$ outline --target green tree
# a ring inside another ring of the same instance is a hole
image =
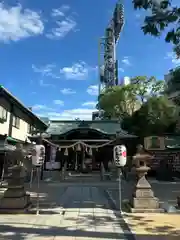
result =
[[[173,7],[172,0],[132,0],[135,9],[143,9],[148,10],[151,14],[145,17],[144,24],[142,27],[144,34],[150,34],[157,37],[161,35],[162,33],[167,32],[166,36],[165,37],[165,41],[170,43],[171,42],[174,46],[174,51],[176,52],[178,59],[180,56],[180,7],[174,6]]]
[[[131,118],[124,119],[123,128],[140,136],[154,135],[153,134],[157,135],[167,133],[168,129],[172,130],[171,126],[174,126],[174,131],[179,115],[179,110],[176,105],[165,96],[153,96],[147,100],[147,102],[142,105],[141,108],[134,113]]]
[[[179,91],[180,91],[180,66],[179,68],[173,69],[171,72],[171,78],[169,82],[168,83],[167,87],[166,92],[169,94]],[[180,98],[180,96],[177,97]]]
[[[116,119],[122,119],[128,116],[131,116],[136,110],[140,108],[143,103],[146,102],[149,97],[159,95],[163,90],[164,92],[164,82],[162,81],[157,81],[154,77],[138,76],[137,77],[131,78],[130,82],[131,83],[125,86],[115,86],[111,88],[106,89],[99,97],[98,101],[97,108],[104,111],[104,116]]]
[[[165,85],[164,81],[157,81],[155,77],[140,76],[136,76],[136,77],[131,78],[131,84],[133,84],[133,88],[137,96],[141,101],[143,103],[150,97],[158,95],[164,92]]]
[[[140,104],[136,96],[136,94],[134,90],[134,86],[130,84],[131,85],[123,86],[115,86],[104,91],[99,97],[98,101],[97,108],[104,111],[105,117],[107,116],[111,118],[112,119],[118,119],[123,118],[128,115],[132,115],[133,112],[137,109],[137,105]]]

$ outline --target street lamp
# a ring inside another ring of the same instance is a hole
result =
[[[119,204],[120,212],[122,212],[122,205],[121,207],[122,199],[122,195],[121,190],[122,192],[121,179],[122,173],[121,168],[125,166],[127,161],[127,151],[125,146],[123,145],[116,145],[115,147],[114,145],[113,152],[113,158],[115,165],[118,169],[119,181],[118,180],[119,184]]]

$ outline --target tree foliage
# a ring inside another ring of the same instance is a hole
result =
[[[137,98],[132,85],[128,85],[126,86],[115,86],[111,88],[109,88],[99,96],[97,107],[99,109],[104,110],[105,114],[105,116],[110,116],[112,120],[113,119],[120,119],[126,116],[132,115],[132,114],[136,109],[137,104],[140,104]]]
[[[130,84],[121,86],[116,86],[107,89],[99,96],[97,108],[104,111],[105,115],[106,116],[110,117],[112,119],[122,119],[128,116],[131,116],[136,110],[140,108],[141,105],[149,99],[149,97],[158,95],[163,91],[164,87],[164,82],[162,81],[157,81],[154,77],[138,76],[131,79]]]
[[[171,126],[175,127],[179,114],[179,110],[176,105],[165,96],[153,96],[147,100],[147,102],[142,105],[141,108],[134,113],[131,118],[124,119],[123,126],[126,130],[130,130],[129,131],[139,135],[140,136],[145,136],[155,134],[162,134],[167,132],[170,127],[172,130]]]
[[[180,67],[175,69],[171,72],[171,79],[168,84],[167,89],[167,93],[171,93],[172,91],[172,93],[176,91],[180,91]]]
[[[161,94],[164,90],[165,86],[164,81],[157,81],[155,77],[139,76],[137,76],[131,79],[131,84],[133,84],[133,86],[135,93],[137,96],[141,101],[143,103],[150,97],[155,96]]]
[[[174,51],[176,52],[178,59],[180,56],[180,7],[174,6],[173,7],[172,0],[132,0],[135,9],[143,9],[147,10],[151,12],[151,15],[145,17],[144,24],[142,27],[144,34],[150,34],[157,37],[161,35],[164,31],[167,31],[166,38],[165,36],[165,41],[170,43],[171,42],[174,46]]]

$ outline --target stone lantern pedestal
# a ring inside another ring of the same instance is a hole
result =
[[[147,173],[150,168],[146,165],[147,163],[152,157],[146,153],[143,153],[141,150],[141,153],[136,154],[134,158],[136,163],[136,168],[137,180],[135,186],[135,187],[131,201],[131,212],[137,212],[141,213],[150,212],[163,212],[164,210],[160,208],[159,203],[159,199],[155,197],[152,189],[150,184],[149,183],[146,178]]]
[[[8,187],[4,194],[3,198],[0,201],[0,213],[21,213],[27,211],[31,205],[30,196],[31,195],[27,194],[24,188],[24,178],[23,167],[18,165],[16,165],[14,166],[9,168],[10,172],[10,174],[8,177]]]

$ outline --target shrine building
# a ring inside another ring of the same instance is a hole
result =
[[[113,147],[118,144],[122,144],[126,145],[128,154],[130,157],[135,151],[137,138],[135,135],[131,135],[126,132],[122,130],[119,121],[113,120],[103,120],[81,121],[77,120],[71,121],[64,121],[52,120],[54,121],[49,121],[49,125],[45,133],[42,134],[46,148],[46,158],[44,168],[44,170],[61,170],[65,163],[66,165],[66,169],[70,171],[78,171],[83,172],[98,171],[102,162],[106,170],[108,169],[108,163],[112,161],[113,157]]]

